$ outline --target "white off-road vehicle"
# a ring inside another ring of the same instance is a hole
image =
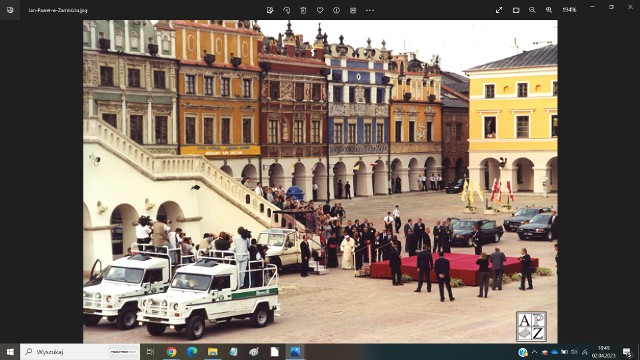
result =
[[[141,325],[146,323],[148,333],[153,336],[162,335],[168,326],[178,332],[184,330],[186,337],[191,340],[201,339],[204,334],[207,321],[211,323],[228,322],[235,318],[240,319],[250,318],[251,324],[255,327],[263,327],[272,322],[280,309],[278,298],[278,269],[272,264],[261,265],[261,261],[248,261],[254,269],[240,272],[236,254],[230,251],[212,251],[210,256],[203,256],[195,263],[182,267],[177,270],[169,288],[165,293],[146,296],[138,300],[139,311],[136,318]],[[238,288],[239,276],[245,276],[245,272],[249,274],[246,288]],[[252,273],[257,275],[257,280],[253,280]]]
[[[132,256],[118,259],[114,261],[100,275],[100,281],[90,280],[83,288],[83,322],[85,326],[96,326],[103,318],[111,322],[116,321],[119,329],[127,330],[135,327],[138,308],[138,299],[145,295],[165,292],[169,286],[174,268],[167,254],[151,252],[141,252]]]
[[[286,268],[298,266],[302,264],[300,245],[302,241],[302,237],[306,234],[309,240],[309,247],[313,255],[314,251],[319,257],[322,252],[322,247],[317,236],[306,227],[303,233],[299,232],[296,228],[296,220],[309,221],[315,218],[315,211],[311,210],[277,210],[273,212],[280,215],[282,220],[277,222],[280,224],[272,224],[271,228],[260,231],[256,239],[258,245],[267,245],[268,249],[266,254],[268,262],[277,266],[279,270]],[[327,271],[325,267],[322,269],[316,265],[316,261],[312,257],[309,266],[312,270],[317,272],[320,270]]]

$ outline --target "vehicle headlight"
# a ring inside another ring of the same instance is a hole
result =
[[[101,299],[101,295],[99,292],[95,294],[95,298],[99,299],[100,297]]]
[[[107,303],[111,303],[112,297],[113,296],[109,295],[106,297],[106,301]]]
[[[173,308],[176,312],[178,309],[178,303],[174,303],[176,304],[173,304]]]
[[[147,303],[147,299],[146,299],[142,301],[142,306],[145,307]]]
[[[164,307],[168,306],[167,305],[167,301],[165,300],[164,300],[161,302],[161,306]]]
[[[543,233],[545,230],[546,229],[538,228],[534,230],[536,231],[534,232]]]
[[[524,220],[526,221],[522,221],[522,224],[527,224],[530,222],[528,221]]]
[[[87,292],[85,291],[83,291],[83,297],[86,297],[87,296]]]

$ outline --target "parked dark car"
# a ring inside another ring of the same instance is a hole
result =
[[[497,225],[495,220],[479,219],[452,219],[451,224],[453,230],[453,234],[451,240],[452,244],[456,245],[460,244],[469,247],[473,246],[471,237],[474,232],[474,225],[478,225],[480,236],[480,240],[481,244],[496,243],[500,241],[501,237],[504,233],[504,229],[501,225]]]
[[[459,179],[452,180],[445,188],[446,193],[459,193],[463,191],[464,179],[465,178],[457,178]]]
[[[533,217],[526,225],[522,225],[517,228],[518,237],[522,240],[529,239],[535,239],[535,238],[548,240],[551,241],[555,239],[554,233],[551,229],[551,225],[552,213],[542,213]]]
[[[528,224],[533,217],[541,213],[550,213],[552,210],[548,207],[524,207],[519,209],[514,213],[512,213],[513,216],[505,219],[503,225],[505,230],[511,232],[516,232],[519,226],[523,225]]]

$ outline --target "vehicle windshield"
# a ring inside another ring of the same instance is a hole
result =
[[[206,275],[183,273],[177,273],[174,278],[171,285],[172,288],[181,289],[193,290],[204,291],[208,290],[213,276]]]
[[[548,224],[551,217],[551,215],[549,214],[538,214],[531,219],[529,223],[531,224],[535,223],[536,224]]]
[[[518,216],[531,217],[536,216],[534,215],[538,214],[538,210],[536,209],[526,208],[522,208],[518,210],[517,211],[514,216]]]
[[[111,266],[107,272],[104,279],[106,280],[120,282],[136,284],[141,282],[144,273],[144,269],[131,268],[123,267]]]
[[[452,224],[452,228],[454,231],[457,230],[473,230],[474,226],[476,223],[476,221],[468,220],[459,220],[461,221],[457,221]]]
[[[280,247],[284,245],[285,234],[278,234],[260,233],[256,243],[263,245],[266,245],[270,247],[272,246],[276,246]]]

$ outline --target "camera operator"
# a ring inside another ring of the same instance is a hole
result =
[[[161,253],[167,253],[167,249],[165,247],[169,247],[169,243],[167,235],[170,230],[170,228],[165,222],[161,221],[159,217],[157,217],[155,222],[152,223],[152,235],[153,243],[156,252]]]
[[[236,261],[238,265],[239,273],[239,288],[244,288],[245,284],[245,278],[249,256],[248,258],[248,249],[250,245],[251,232],[240,226],[237,231],[238,235],[233,239],[235,246]]]
[[[149,217],[144,215],[139,217],[138,223],[135,228],[136,236],[138,244],[149,244],[151,240],[151,234],[152,230],[149,225],[150,221]],[[139,250],[143,250],[141,249],[138,247]]]

